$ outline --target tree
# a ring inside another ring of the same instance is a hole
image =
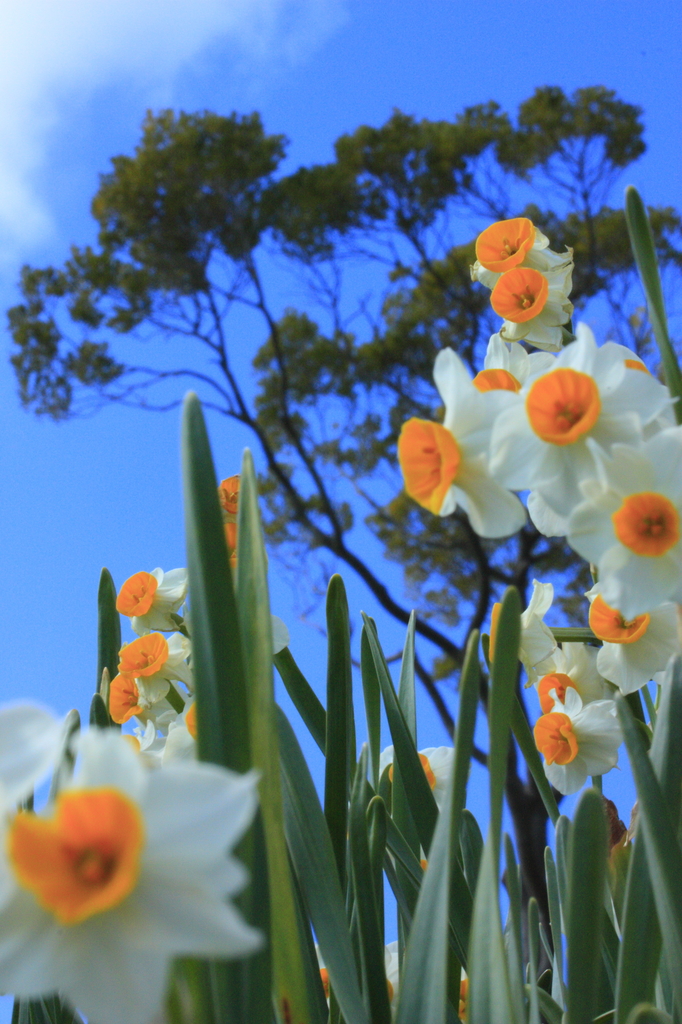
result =
[[[493,102],[467,108],[452,121],[421,121],[398,111],[380,128],[363,126],[337,140],[335,161],[277,176],[286,140],[265,133],[258,115],[148,113],[135,155],[115,157],[91,204],[100,229],[96,247],[73,248],[62,268],[22,268],[23,301],[9,312],[20,398],[26,407],[60,421],[108,401],[166,410],[177,405],[185,382],[193,383],[205,405],[247,426],[257,439],[267,468],[261,482],[268,534],[283,555],[308,560],[322,549],[355,571],[389,614],[406,624],[410,607],[364,555],[354,527],[361,521],[399,566],[418,614],[418,673],[448,727],[453,724],[447,701],[470,630],[484,626],[494,597],[510,583],[525,594],[531,576],[561,578],[565,614],[573,616],[587,584],[586,572],[563,542],[543,538],[530,524],[505,543],[480,540],[463,514],[434,518],[401,494],[395,446],[400,424],[410,416],[434,417],[433,360],[440,348],[451,344],[474,369],[494,328],[486,291],[470,279],[474,237],[489,221],[523,213],[550,235],[554,248],[571,244],[577,253],[573,300],[579,308],[597,296],[609,303],[616,334],[630,334],[641,354],[650,343],[646,323],[629,294],[635,276],[623,214],[606,204],[617,176],[644,151],[641,111],[601,86],[577,90],[570,98],[557,87],[544,87],[521,105],[515,122]],[[544,903],[542,864],[546,815],[533,783],[519,776],[512,747],[507,786],[527,889]],[[254,319],[256,391],[234,371],[232,324],[240,308]],[[669,208],[651,212],[661,262],[675,273],[682,262],[680,216]],[[305,308],[279,308],[275,296],[284,273],[306,288]],[[123,338],[154,343],[152,364],[125,362],[119,352]],[[160,341],[185,340],[180,363]]]

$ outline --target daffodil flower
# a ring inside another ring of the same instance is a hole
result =
[[[178,568],[165,573],[162,569],[156,568],[150,573],[141,571],[128,578],[122,586],[117,598],[116,607],[120,613],[130,617],[133,630],[140,635],[154,630],[170,632],[177,629],[177,624],[170,615],[177,612],[186,599],[188,590],[188,578],[186,569]]]
[[[519,344],[507,344],[498,333],[490,337],[484,360],[484,368],[473,379],[474,386],[481,392],[493,390],[508,390],[515,393],[519,392],[528,379],[549,371],[553,365],[555,357],[550,353],[543,352],[529,353]]]
[[[626,445],[614,445],[610,457],[595,447],[596,479],[583,482],[584,501],[574,510],[569,520],[568,541],[578,553],[598,567],[601,596],[606,603],[619,611],[628,622],[668,601],[682,602],[682,533],[680,527],[682,508],[682,428],[678,427],[660,432],[637,448]]]
[[[563,342],[563,325],[569,321],[573,311],[573,305],[568,298],[571,287],[572,262],[570,266],[549,270],[544,273],[534,269],[518,267],[501,276],[491,293],[491,304],[496,313],[504,319],[499,333],[504,341],[511,342],[524,341],[550,352],[560,352]]]
[[[114,721],[121,725],[134,716],[146,720],[159,714],[165,715],[171,706],[163,700],[169,695],[173,681],[182,681],[191,694],[193,687],[192,671],[186,661],[191,649],[189,640],[177,632],[166,638],[160,633],[144,634],[121,648],[118,675],[111,681],[109,689],[109,710]],[[185,695],[179,694],[181,708]]]
[[[657,607],[628,621],[617,608],[609,606],[601,595],[601,586],[597,583],[586,595],[590,601],[589,624],[595,634],[603,642],[597,656],[597,666],[601,674],[620,689],[624,695],[634,692],[662,673],[671,657],[682,652],[678,635],[676,606],[671,602],[665,602]]]
[[[537,748],[544,757],[544,768],[546,776],[559,792],[568,795],[580,789],[589,776],[597,776],[606,773],[617,764],[617,752],[622,740],[622,735],[616,716],[616,708],[614,700],[599,700],[584,704],[577,690],[572,687],[566,687],[563,701],[556,699],[550,712],[544,714],[538,719],[534,728],[534,736]]]
[[[227,899],[244,887],[245,870],[228,854],[252,820],[257,798],[255,773],[240,776],[212,764],[177,764],[150,773],[125,739],[111,730],[91,730],[81,738],[79,769],[45,814],[20,813],[5,823],[0,868],[0,989],[31,999],[57,992],[97,1024],[147,1024],[161,1011],[171,963],[175,956],[232,958],[246,956],[261,946],[261,935],[247,924]]]
[[[478,237],[476,243],[476,262],[471,268],[471,277],[492,290],[502,274],[517,267],[529,267],[544,273],[559,269],[573,271],[573,251],[568,247],[564,253],[558,253],[549,249],[549,239],[527,218],[521,217],[496,222],[484,230]]]
[[[496,416],[515,396],[505,389],[481,393],[475,386],[461,359],[448,347],[437,355],[434,370],[434,379],[445,405],[444,425],[414,418],[404,423],[398,444],[398,454],[407,493],[427,509],[442,516],[452,514],[458,505],[464,509],[475,532],[484,537],[503,537],[516,532],[525,523],[525,511],[518,499],[493,479],[488,470],[487,458],[491,426]]]
[[[638,444],[642,436],[642,425],[652,421],[669,403],[669,392],[649,374],[627,371],[617,346],[608,343],[598,348],[590,330],[581,325],[578,340],[562,350],[550,371],[530,380],[518,395],[509,395],[510,404],[500,412],[494,424],[491,443],[491,473],[505,486],[515,490],[536,489],[546,503],[558,516],[567,517],[582,498],[579,482],[596,474],[595,443],[607,452],[614,443]]]
[[[444,799],[455,750],[451,747],[429,747],[419,752],[419,758],[439,809],[441,808]],[[391,780],[392,778],[392,767],[394,759],[394,746],[389,746],[380,753],[379,771],[381,776],[387,767],[391,766]]]
[[[182,714],[177,717],[170,725],[163,751],[162,760],[164,764],[178,760],[196,759],[196,739],[197,733],[196,710],[196,703],[192,702],[186,706]]]
[[[542,583],[533,579],[533,591],[529,604],[522,614],[518,657],[525,669],[528,676],[528,686],[537,680],[538,674],[551,669],[554,665],[552,657],[557,648],[557,642],[552,632],[543,620],[553,601],[554,589],[552,583]],[[498,621],[501,603],[497,601],[492,608],[491,614],[489,655],[492,660],[494,656]]]
[[[584,705],[596,700],[609,698],[613,691],[609,689],[605,679],[600,673],[598,666],[598,650],[583,643],[565,643],[555,649],[551,657],[542,663],[542,670],[535,682],[541,708],[544,713],[551,711],[556,700],[563,702],[567,688],[571,688],[578,692]]]
[[[400,979],[399,944],[397,940],[385,945],[385,967],[387,982],[389,1000],[392,1012],[395,1014],[397,1008]]]

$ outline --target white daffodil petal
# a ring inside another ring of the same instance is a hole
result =
[[[676,594],[679,587],[682,568],[679,557],[674,557],[672,552],[655,559],[633,555],[620,566],[615,562],[621,550],[612,548],[602,558],[599,563],[603,597],[608,604],[619,609],[628,620],[650,610]]]
[[[565,536],[568,528],[568,519],[554,512],[544,499],[539,491],[531,491],[528,496],[527,503],[527,510],[531,520],[540,533],[547,537]]]
[[[552,583],[544,583],[534,579],[532,595],[528,606],[521,615],[522,628],[528,625],[531,619],[536,616],[543,617],[549,610],[552,604],[554,596],[554,588]]]
[[[493,426],[491,438],[490,472],[504,486],[517,490],[523,490],[532,486],[529,465],[532,467],[536,457],[537,447],[537,438],[528,427],[524,403],[519,401],[499,414]]]
[[[141,945],[146,932],[147,941],[153,943],[154,948],[170,955],[184,949],[195,955],[222,957],[243,956],[261,947],[263,943],[262,934],[248,925],[230,905],[218,899],[212,889],[192,885],[190,879],[178,884],[177,875],[170,899],[168,890],[162,885],[152,883],[152,879],[139,887],[136,911],[139,915],[138,930]],[[243,886],[244,872],[239,871],[239,881]]]
[[[677,435],[673,428],[672,432],[664,431],[652,437],[646,444],[646,452],[653,470],[652,491],[664,491],[674,504],[682,504],[682,445],[675,443]]]
[[[565,795],[570,795],[576,792],[583,786],[587,779],[588,773],[584,760],[579,755],[571,762],[564,765],[553,764],[544,766],[545,773],[550,783],[561,793]]]
[[[70,788],[95,788],[115,786],[123,791],[134,800],[138,801],[148,785],[148,776],[133,747],[126,742],[121,742],[121,734],[114,730],[100,730],[91,728],[80,736],[78,743],[78,750],[81,756],[77,772],[68,784]]]
[[[204,860],[217,857],[242,834],[253,815],[257,802],[257,774],[253,772],[239,775],[213,765],[198,763],[168,764],[162,772],[154,773],[148,782],[148,794],[145,800],[145,818],[150,839],[155,847],[165,851],[170,850],[176,857]],[[187,809],[181,821],[172,811],[179,801]]]
[[[162,756],[162,761],[165,766],[174,760],[196,760],[196,742],[183,722],[176,721],[170,725]]]
[[[61,750],[64,734],[64,722],[46,709],[32,705],[17,704],[4,707],[0,711],[0,784],[4,791],[5,798],[11,805],[28,796],[38,782],[54,769]]]
[[[472,379],[463,362],[451,348],[445,348],[438,353],[434,364],[433,377],[446,409],[457,407],[462,392],[472,387]]]
[[[535,666],[549,657],[557,646],[556,641],[551,631],[539,618],[535,617],[522,632],[519,653],[519,659],[524,665]]]
[[[61,981],[58,961],[61,942],[59,934],[51,925],[50,918],[28,893],[14,889],[13,897],[2,909],[0,916],[0,992],[11,992],[19,997],[51,993],[59,989]]]
[[[467,513],[473,528],[479,536],[491,538],[505,537],[518,531],[525,524],[526,516],[525,509],[517,497],[505,489],[490,476],[483,465],[471,462],[466,465],[458,475],[455,487],[465,495],[459,502]]]
[[[569,518],[568,523],[567,538],[571,547],[590,563],[597,564],[603,555],[616,542],[610,514],[618,508],[618,500],[609,502],[601,500],[599,511],[606,514],[595,516],[595,507],[597,503],[593,501],[582,503],[575,509]]]
[[[169,961],[167,956],[141,948],[121,939],[120,935],[104,923],[93,919],[87,927],[75,931],[69,937],[69,943],[63,943],[59,958],[60,970],[60,990],[91,1020],[103,1024],[148,1024],[161,1006],[166,989],[169,970]]]

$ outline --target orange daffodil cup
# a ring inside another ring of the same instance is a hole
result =
[[[150,573],[142,571],[135,574],[126,580],[118,594],[116,606],[120,613],[129,617],[134,631],[140,635],[153,630],[172,631],[177,630],[177,621],[172,618],[173,613],[177,613],[186,600],[188,589],[188,578],[186,569],[180,568],[164,573],[163,569],[157,568]]]
[[[602,676],[608,679],[625,695],[637,691],[652,679],[659,683],[670,657],[682,653],[677,628],[677,606],[671,602],[665,602],[650,611],[627,620],[618,609],[607,604],[602,597],[600,584],[596,584],[586,595],[590,602],[589,625],[595,635],[602,643],[597,655],[597,667]]]

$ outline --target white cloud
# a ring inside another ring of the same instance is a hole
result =
[[[139,89],[144,103],[157,105],[159,96],[170,94],[176,73],[192,65],[207,47],[221,40],[236,44],[256,73],[263,62],[296,62],[321,43],[342,21],[344,0],[19,0],[0,0],[0,193],[0,244],[5,250],[32,246],[51,234],[51,215],[31,186],[32,175],[43,164],[47,142],[73,101],[118,81]]]

